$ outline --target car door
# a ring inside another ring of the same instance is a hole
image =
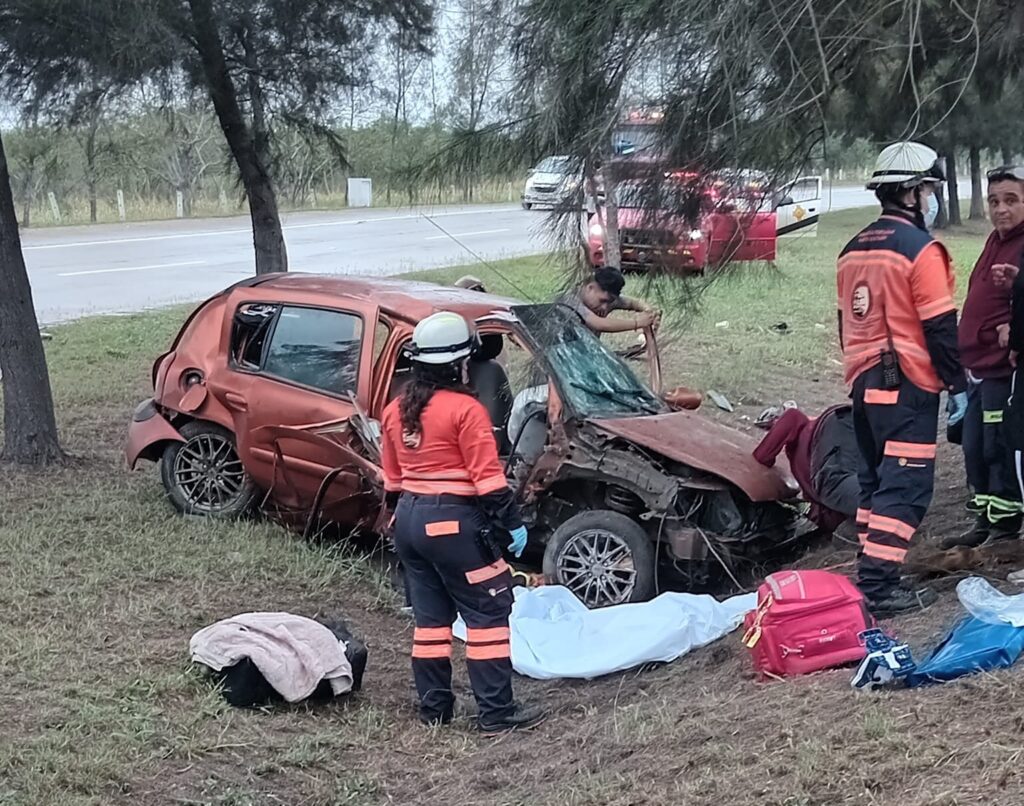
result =
[[[776,256],[776,218],[773,212],[716,211],[708,215],[709,246],[707,263],[712,267],[732,261],[773,261]]]
[[[775,205],[777,236],[782,237],[808,236],[816,238],[818,222],[822,208],[822,176],[811,176],[800,178],[788,184],[775,194]]]
[[[365,458],[351,420],[367,407],[376,308],[372,306],[323,306],[289,302],[242,302],[233,310],[228,345],[230,371],[211,391],[232,413],[240,458],[251,476],[281,510],[302,513],[309,509],[330,472],[333,477],[324,494],[323,510],[339,521],[356,524],[373,504],[367,485],[377,482],[377,468]]]

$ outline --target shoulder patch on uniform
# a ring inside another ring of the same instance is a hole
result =
[[[871,291],[869,285],[865,282],[861,282],[854,287],[851,299],[851,309],[854,315],[859,318],[863,318],[867,316],[871,309],[872,299]]]

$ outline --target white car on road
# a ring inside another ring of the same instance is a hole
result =
[[[572,199],[573,194],[577,191],[582,176],[577,161],[568,156],[552,156],[544,159],[529,172],[522,196],[522,206],[528,210],[536,206],[553,207]]]

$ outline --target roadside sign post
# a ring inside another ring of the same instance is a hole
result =
[[[176,215],[179,219],[184,217],[184,199],[182,191],[176,191]]]
[[[61,223],[61,212],[54,192],[48,192],[48,198],[52,213],[56,223]]]
[[[126,223],[126,208],[125,204],[124,193],[122,189],[118,189],[116,193],[117,197],[117,203],[119,219],[122,223]]]

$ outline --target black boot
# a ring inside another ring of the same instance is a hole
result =
[[[990,538],[991,526],[985,513],[981,513],[976,516],[975,524],[967,531],[960,535],[951,536],[944,539],[939,544],[941,549],[946,550],[958,547],[966,547],[971,548],[979,546]]]
[[[938,597],[933,589],[925,587],[914,590],[897,586],[881,597],[868,597],[867,601],[869,610],[877,617],[883,618],[923,610],[936,602]]]
[[[486,735],[499,735],[513,730],[533,728],[543,722],[547,714],[541,707],[535,704],[529,704],[516,702],[513,707],[513,711],[506,716],[497,718],[479,717],[478,722],[479,730]]]
[[[1019,538],[1024,515],[1018,514],[997,521],[990,526],[988,541],[989,543],[1001,540],[1014,540]]]

